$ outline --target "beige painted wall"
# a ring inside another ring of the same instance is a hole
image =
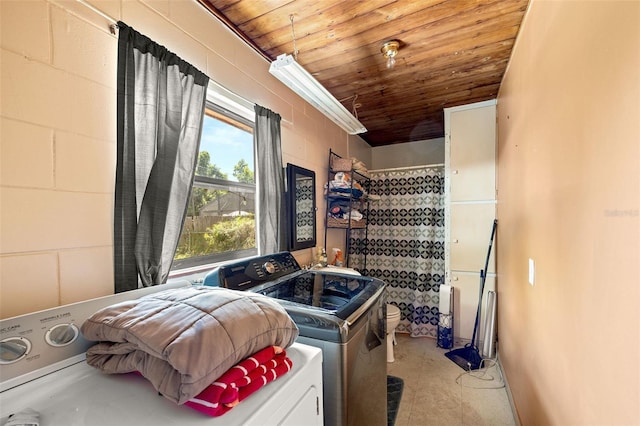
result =
[[[351,135],[353,136],[349,136],[349,152],[348,157],[355,158],[361,161],[369,168],[371,168],[372,160],[372,147],[361,138],[356,135]]]
[[[379,169],[408,167],[444,163],[445,150],[444,145],[444,138],[438,138],[429,140],[408,142],[401,145],[390,145],[372,148],[371,153],[372,159],[370,169]]]
[[[116,148],[116,69],[117,37],[109,33],[108,21],[76,1],[62,0],[0,0],[1,87],[0,116],[1,123],[0,242],[0,314],[2,318],[113,293],[112,253],[112,219]],[[274,110],[282,116],[283,163],[290,162],[316,171],[318,184],[318,206],[323,206],[322,183],[326,181],[329,147],[346,156],[351,146],[360,156],[367,157],[368,145],[356,136],[350,136],[270,75],[267,62],[224,27],[194,0],[88,0],[109,16],[123,21],[193,64],[223,86],[249,100]],[[324,233],[324,211],[320,208],[318,214],[318,240],[322,241]],[[310,249],[294,253],[300,262],[309,263],[312,254]]]
[[[640,425],[640,308],[639,275],[640,201],[640,1],[546,1],[532,0],[498,96],[498,282],[499,352],[522,425]],[[535,285],[528,284],[528,258],[535,259]]]

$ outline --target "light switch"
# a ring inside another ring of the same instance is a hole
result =
[[[533,259],[529,258],[528,265],[529,265],[528,270],[528,280],[530,285],[532,286],[534,285],[535,277],[535,264]]]

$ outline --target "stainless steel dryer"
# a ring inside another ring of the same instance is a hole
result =
[[[282,252],[276,254],[254,257],[222,266],[208,274],[203,281],[205,285],[257,292],[278,299],[301,330],[298,342],[321,348],[323,353],[323,381],[325,426],[350,425],[387,425],[386,354],[386,314],[385,283],[378,279],[341,273],[339,269],[302,270],[290,252]]]

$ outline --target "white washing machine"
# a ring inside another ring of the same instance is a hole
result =
[[[133,299],[146,294],[188,284],[178,283],[171,285],[157,286],[64,306],[0,321],[0,425],[4,425],[9,415],[31,409],[39,414],[40,424],[50,426],[99,425],[180,425],[205,424],[209,426],[230,425],[323,425],[322,354],[320,349],[297,343],[287,348],[287,354],[294,364],[291,371],[255,392],[221,417],[209,417],[188,407],[178,405],[159,395],[147,380],[137,374],[106,375],[85,363],[85,352],[93,343],[85,340],[78,331],[83,321],[99,309],[121,301]]]

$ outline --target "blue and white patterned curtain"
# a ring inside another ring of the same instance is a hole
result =
[[[388,284],[387,302],[400,308],[402,319],[396,330],[415,336],[437,337],[439,286],[444,283],[445,266],[444,251],[445,226],[444,219],[444,176],[442,168],[426,167],[422,168],[398,169],[387,171],[372,171],[369,192],[380,197],[380,201],[370,201],[366,234],[360,233],[352,238],[351,245],[354,255],[350,257],[350,267],[356,268],[363,274],[381,279]]]

